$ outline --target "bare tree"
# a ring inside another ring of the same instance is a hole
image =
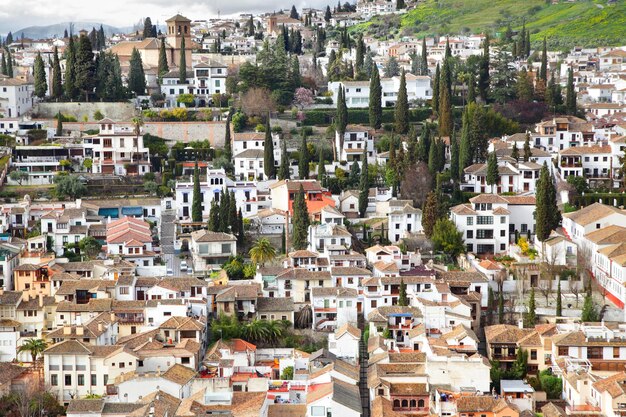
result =
[[[570,279],[569,282],[569,289],[571,293],[575,296],[576,300],[576,308],[578,308],[579,302],[579,297],[581,293],[580,279],[574,280]]]
[[[551,280],[547,280],[543,279],[545,280],[540,280],[538,288],[539,292],[543,295],[545,299],[546,307],[548,306],[549,297],[552,291],[552,282]]]
[[[249,116],[266,116],[270,112],[275,110],[275,103],[268,89],[255,87],[250,89],[241,96],[241,107],[245,114]]]
[[[414,206],[417,207],[423,207],[426,200],[427,194],[431,191],[433,184],[432,176],[426,163],[422,162],[417,162],[406,169],[400,187],[400,192],[403,198],[413,200]]]

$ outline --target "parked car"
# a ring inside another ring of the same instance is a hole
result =
[[[172,269],[168,267],[166,270],[166,275],[169,276],[173,276],[173,271]]]
[[[187,272],[188,270],[188,265],[186,261],[184,260],[180,262],[180,271],[183,272]]]

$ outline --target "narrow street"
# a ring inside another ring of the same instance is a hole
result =
[[[161,240],[162,256],[166,264],[167,268],[172,270],[174,276],[180,276],[180,260],[175,252],[174,243],[174,239],[176,231],[176,225],[174,224],[175,216],[174,212],[170,210],[162,212],[161,225],[161,231],[160,235]]]

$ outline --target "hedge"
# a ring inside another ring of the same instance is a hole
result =
[[[587,193],[583,196],[578,196],[574,197],[572,202],[578,207],[584,206],[588,206],[599,201],[601,199],[603,204],[614,206],[614,205],[621,206],[626,206],[626,193],[615,192],[613,193]]]
[[[336,109],[329,109],[325,110],[310,110],[304,111],[304,119],[302,124],[306,126],[326,126],[331,125],[336,113]],[[366,108],[362,109],[348,109],[348,120],[350,124],[358,124],[367,125],[369,122],[369,110]],[[409,110],[409,118],[410,122],[422,122],[432,115],[432,111],[430,108],[420,108]],[[394,108],[383,108],[382,123],[394,123]]]

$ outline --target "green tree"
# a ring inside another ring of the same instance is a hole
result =
[[[303,128],[301,132],[301,144],[299,149],[300,157],[298,166],[299,172],[299,179],[308,179],[310,174],[309,169],[309,154],[307,142],[307,137],[306,130]]]
[[[324,151],[322,146],[319,146],[318,157],[318,168],[317,179],[322,185],[323,187],[326,182],[326,171],[325,166]]]
[[[361,171],[359,186],[359,198],[358,202],[359,206],[359,215],[362,219],[365,216],[369,201],[369,170],[367,150],[364,148],[362,158],[363,163]]]
[[[146,88],[146,83],[142,60],[141,56],[136,48],[133,48],[129,64],[128,85],[128,89],[133,92],[137,95],[144,95]]]
[[[219,219],[220,212],[220,208],[214,199],[211,204],[208,225],[208,230],[214,232],[218,232],[220,229],[220,217]]]
[[[230,201],[230,196],[228,192],[221,191],[220,195],[219,204],[219,222],[220,220],[219,229],[220,232],[229,233],[230,231],[230,227],[231,223],[229,221]]]
[[[14,77],[13,58],[10,50],[8,47],[5,49],[6,53],[6,62],[7,60],[6,69],[6,74],[9,78],[13,78]]]
[[[76,56],[76,49],[73,36],[70,36],[66,50],[66,60],[64,84],[65,94],[66,98],[70,100],[77,99],[78,91],[75,84],[76,82],[76,70],[75,66]]]
[[[528,351],[521,348],[518,348],[515,361],[512,366],[511,371],[511,377],[514,379],[522,379],[526,377],[528,364]]]
[[[581,322],[595,322],[599,321],[599,315],[595,305],[593,301],[592,294],[591,292],[587,292],[584,299],[581,316]]]
[[[402,277],[401,279],[399,291],[398,305],[401,306],[408,306],[408,300],[407,296],[406,285]]]
[[[534,288],[531,288],[530,295],[527,307],[527,310],[524,316],[524,328],[534,328],[536,321],[536,310],[535,295]]]
[[[500,324],[504,324],[504,305],[503,292],[501,291],[499,292],[498,307],[498,323]]]
[[[237,221],[237,243],[241,249],[242,246],[243,247],[245,240],[245,231],[244,220],[241,208],[240,208],[238,212]]]
[[[43,339],[39,339],[31,338],[24,341],[22,345],[17,348],[18,353],[27,352],[31,355],[32,362],[35,363],[37,359],[48,347],[48,343]]]
[[[400,75],[401,71],[400,66],[397,60],[394,56],[390,56],[387,61],[383,69],[384,77],[389,78]]]
[[[454,132],[450,138],[450,171],[451,179],[457,182],[461,179],[459,173],[459,152],[460,152],[458,140]]]
[[[350,167],[350,172],[348,180],[350,187],[356,186],[359,183],[360,179],[360,168],[358,162],[359,161],[353,161]]]
[[[539,178],[536,189],[535,231],[537,239],[543,242],[548,238],[552,230],[556,229],[559,225],[561,221],[561,214],[557,207],[556,194],[556,190],[547,166],[545,162],[541,169]]]
[[[340,149],[343,145],[343,137],[346,131],[348,123],[348,114],[346,102],[345,97],[345,90],[342,86],[339,91],[337,105],[336,114],[335,127],[340,136]]]
[[[524,162],[528,162],[530,159],[532,155],[532,150],[530,144],[530,134],[528,133],[527,132],[523,149],[524,153],[523,160],[524,158]]]
[[[438,219],[434,226],[431,239],[435,250],[443,252],[450,256],[455,261],[460,254],[465,253],[466,248],[463,240],[462,233],[458,231],[455,224],[447,218],[443,217]]]
[[[40,98],[44,98],[47,92],[47,87],[48,89],[46,78],[45,64],[44,63],[40,53],[38,53],[35,59],[34,64],[34,94]]]
[[[394,114],[395,120],[395,132],[399,134],[407,134],[409,127],[409,113],[408,98],[407,94],[405,73],[403,69],[401,75],[400,82],[396,105]]]
[[[491,186],[492,193],[495,193],[496,189],[495,185],[497,185],[500,179],[498,168],[498,164],[496,155],[495,151],[490,153],[488,158],[487,165],[487,173],[486,180],[487,184]]]
[[[533,80],[529,73],[527,72],[525,68],[521,68],[523,69],[519,71],[517,80],[516,89],[517,98],[520,100],[529,102],[533,100],[534,95],[534,91]]]
[[[146,17],[144,21],[143,36],[144,39],[148,38],[153,37],[153,26],[150,17]]]
[[[295,250],[299,250],[306,249],[307,243],[308,228],[310,223],[310,220],[303,187],[300,184],[300,188],[294,199],[293,208],[293,216],[292,220],[293,228],[293,236],[292,245]]]
[[[562,303],[561,284],[560,279],[559,279],[557,287],[556,304],[556,316],[558,317],[562,316]]]
[[[450,92],[450,86],[446,83],[450,77],[449,68],[449,62],[444,62],[443,68],[440,79],[439,94],[440,96],[438,106],[439,137],[443,137],[450,136],[453,126],[452,108]]]
[[[196,160],[194,165],[193,182],[193,192],[191,212],[192,217],[192,221],[196,223],[202,221],[202,195],[200,187],[200,177],[198,165],[198,161]]]
[[[94,60],[93,47],[88,36],[81,35],[78,42],[75,59],[75,88],[86,97],[93,93],[93,90],[95,86],[95,64]]]
[[[369,123],[372,128],[379,129],[382,123],[382,90],[379,73],[376,67],[374,68],[371,73],[369,99]]]
[[[6,61],[7,55],[6,50],[5,48],[2,52],[2,59],[0,67],[0,72],[1,74],[6,76],[8,74],[7,71],[7,59]]]
[[[541,59],[541,63],[539,75],[539,78],[544,81],[544,86],[546,85],[547,81],[547,63],[548,65],[547,56],[547,51],[546,38],[544,35],[543,43]]]
[[[294,375],[294,367],[292,366],[288,366],[284,368],[282,373],[281,374],[281,380],[292,380]]]
[[[436,67],[435,73],[435,77],[433,83],[433,90],[431,104],[433,112],[433,115],[437,115],[439,110],[440,87],[441,73],[439,62]]]
[[[274,155],[274,148],[273,141],[270,124],[270,117],[268,113],[265,129],[264,150],[264,172],[267,179],[274,179],[276,176],[276,171]]]
[[[571,66],[568,70],[568,76],[566,90],[566,104],[565,102],[566,110],[567,115],[576,115],[577,111],[577,95],[574,87],[573,70]]]
[[[426,45],[426,39],[427,38],[423,37],[422,42],[422,46],[420,60],[419,70],[419,74],[415,74],[418,75],[425,76],[429,75],[428,62],[428,55]]]
[[[517,162],[519,159],[519,150],[515,141],[513,144],[511,155],[511,159],[512,158]]]
[[[289,156],[286,146],[286,139],[283,138],[281,141],[281,160],[280,167],[278,175],[278,180],[285,180],[290,179]]]
[[[227,118],[225,128],[224,151],[224,157],[228,160],[226,161],[231,162],[233,158],[232,152],[231,133],[231,129],[230,125],[231,123],[231,118],[230,113]]]
[[[58,137],[62,136],[63,134],[63,116],[60,111],[59,111],[56,118],[57,118],[56,135]]]
[[[187,71],[186,58],[185,41],[185,37],[183,37],[181,43],[180,53],[179,70],[179,78],[178,83],[181,84],[186,84],[187,82]]]
[[[109,51],[104,53],[104,51],[99,54],[96,67],[96,94],[99,99],[105,101],[115,101],[124,99],[126,96],[126,91],[122,82],[121,68],[118,56]],[[94,120],[101,120],[101,118],[97,118]]]
[[[431,238],[433,234],[434,228],[437,221],[441,216],[441,204],[439,194],[435,191],[430,191],[427,196],[424,204],[422,218],[422,226],[426,237]]]
[[[417,160],[428,163],[429,158],[429,154],[431,142],[430,133],[430,126],[427,122],[423,126],[420,139],[418,144],[417,151]]]
[[[84,195],[87,190],[86,186],[82,183],[77,175],[58,175],[54,177],[55,187],[55,191],[56,195],[60,198],[69,197],[72,201]]]
[[[490,86],[490,38],[487,33],[483,42],[483,52],[479,67],[478,88],[479,93],[483,102],[487,102],[488,98],[488,93]]]
[[[168,62],[166,53],[165,44],[165,39],[162,39],[160,43],[159,54],[158,65],[157,69],[158,77],[158,83],[161,84],[163,75],[165,75],[169,70]]]
[[[90,259],[94,259],[102,250],[102,245],[95,238],[91,236],[86,236],[88,237],[83,238],[78,242],[78,246],[80,250],[86,257]]]
[[[474,73],[471,73],[468,80],[468,84],[467,103],[474,103],[476,100],[476,81]]]
[[[252,262],[261,266],[264,267],[266,263],[271,262],[275,259],[276,254],[276,250],[273,246],[271,242],[266,238],[261,238],[255,242],[254,246],[250,249],[249,253]]]

